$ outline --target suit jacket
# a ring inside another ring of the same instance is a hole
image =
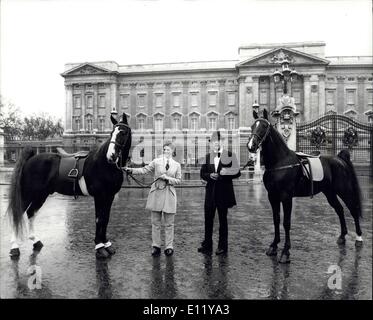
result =
[[[181,183],[181,168],[180,164],[171,158],[169,160],[169,169],[166,170],[167,159],[162,156],[153,160],[147,165],[141,168],[131,168],[133,174],[143,174],[154,173],[154,180],[161,176],[162,174],[166,174],[169,178],[169,182],[165,182],[164,180],[158,180],[152,184],[148,197],[146,205],[146,209],[153,211],[161,211],[169,213],[176,213],[177,201],[176,191],[174,185]]]
[[[223,150],[220,159],[217,170],[215,171],[214,158],[216,156],[212,153],[206,155],[205,162],[201,167],[200,174],[201,179],[207,181],[205,197],[205,207],[209,207],[216,206],[230,208],[236,205],[236,201],[233,186],[232,179],[238,178],[241,175],[238,161],[236,155],[232,152]],[[214,180],[210,178],[210,174],[215,172],[219,174],[218,180]],[[220,174],[222,168],[226,168],[226,174]]]

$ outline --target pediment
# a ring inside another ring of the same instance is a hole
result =
[[[254,57],[252,57],[237,64],[236,67],[258,66],[262,65],[268,66],[279,65],[285,58],[289,61],[291,66],[302,65],[325,65],[329,64],[329,61],[325,59],[309,54],[292,49],[286,48],[275,48]]]
[[[112,71],[102,67],[99,67],[95,65],[89,63],[85,63],[80,65],[79,65],[69,70],[68,70],[62,74],[63,76],[80,75],[99,74],[107,73],[111,73]]]

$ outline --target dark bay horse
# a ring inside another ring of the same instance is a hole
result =
[[[247,145],[250,152],[254,153],[261,147],[265,169],[263,180],[273,212],[273,218],[275,233],[274,239],[266,253],[270,256],[277,254],[277,246],[280,241],[280,204],[282,203],[284,215],[283,226],[285,230],[285,242],[279,262],[284,263],[290,262],[290,235],[292,204],[292,198],[310,196],[310,181],[304,177],[299,160],[295,152],[289,149],[278,131],[268,122],[268,113],[264,109],[263,118],[259,118],[258,114],[254,112],[255,121],[252,127],[252,135]],[[321,163],[324,173],[323,181],[314,182],[313,194],[324,193],[328,202],[334,209],[339,217],[341,228],[341,233],[337,241],[338,244],[344,244],[347,231],[343,208],[337,196],[341,198],[349,210],[354,220],[356,229],[356,245],[362,245],[362,233],[359,221],[362,214],[360,187],[348,151],[343,149],[336,157],[320,156]]]
[[[94,198],[96,221],[95,246],[97,258],[106,258],[115,253],[115,249],[107,238],[107,226],[109,221],[111,206],[115,195],[121,188],[123,180],[123,173],[121,169],[126,163],[131,145],[131,129],[128,125],[126,114],[124,114],[119,122],[111,116],[111,120],[114,126],[109,138],[100,146],[88,153],[82,172],[88,194]],[[35,214],[42,206],[49,195],[55,192],[71,195],[71,193],[65,193],[59,184],[59,167],[63,156],[57,153],[41,153],[36,155],[31,148],[25,147],[17,163],[13,172],[8,213],[12,222],[13,232],[10,256],[15,257],[20,255],[19,246],[17,242],[22,230],[25,230],[24,221],[28,222],[29,239],[33,240],[35,250],[40,249],[43,245],[39,239],[34,235],[34,224]],[[27,217],[23,216],[26,211]]]

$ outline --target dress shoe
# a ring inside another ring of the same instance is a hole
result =
[[[161,253],[161,249],[159,247],[153,246],[152,253],[151,253],[153,257],[156,257],[160,255]]]
[[[215,253],[217,255],[219,255],[226,254],[228,250],[226,249],[218,248]]]
[[[164,251],[164,252],[166,256],[170,256],[173,255],[174,251],[172,248],[169,248]]]
[[[198,252],[205,254],[210,254],[212,253],[212,249],[211,247],[207,247],[202,245],[202,246],[198,248]]]

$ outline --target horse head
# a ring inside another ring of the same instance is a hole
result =
[[[131,144],[131,129],[128,124],[127,117],[124,112],[119,122],[111,115],[111,121],[114,126],[113,130],[111,133],[110,142],[107,151],[106,156],[109,163],[116,163],[118,166],[118,162],[126,161],[129,151]],[[120,167],[124,163],[119,163]]]
[[[254,111],[253,112],[254,119],[256,119],[254,123],[251,127],[252,134],[247,144],[247,149],[248,147],[249,152],[254,153],[258,150],[261,145],[265,140],[269,133],[271,126],[270,122],[268,120],[268,113],[266,109],[264,109],[263,112],[263,117],[261,118],[259,117],[258,112]]]

